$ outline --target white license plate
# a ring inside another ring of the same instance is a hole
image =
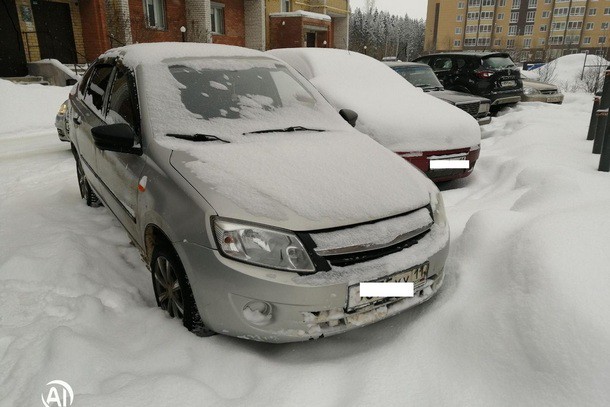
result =
[[[551,97],[547,98],[547,100],[549,103],[553,103],[558,102],[561,100],[561,97]]]
[[[416,291],[424,285],[427,279],[429,267],[429,263],[426,263],[394,274],[374,281],[375,282],[412,282],[414,285],[414,291]],[[360,297],[360,284],[349,286],[348,293],[348,299],[347,310],[350,311],[361,308],[374,303],[387,299],[387,297]]]
[[[512,80],[508,80],[510,81],[502,81],[501,84],[502,87],[512,87],[516,86],[516,81]]]

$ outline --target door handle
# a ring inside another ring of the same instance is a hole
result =
[[[78,125],[82,124],[82,121],[80,116],[76,114],[74,114],[72,119],[74,123],[74,124],[78,126]]]

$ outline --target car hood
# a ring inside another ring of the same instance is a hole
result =
[[[440,99],[454,104],[458,103],[479,102],[484,101],[488,101],[488,99],[482,98],[475,96],[466,93],[448,90],[444,90],[442,91],[433,91],[429,92],[429,94]]]
[[[220,216],[254,222],[297,231],[319,230],[375,220],[406,212],[427,205],[436,188],[421,172],[401,158],[357,131],[315,133],[309,132],[264,134],[244,137],[244,141],[227,144],[216,142],[195,142],[171,139],[171,153],[170,163],[210,204]]]
[[[557,86],[551,84],[540,82],[535,81],[523,80],[523,84],[524,86],[528,86],[538,90],[558,90]]]

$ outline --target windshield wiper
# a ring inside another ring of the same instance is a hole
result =
[[[167,134],[167,136],[175,138],[181,139],[198,142],[219,141],[225,143],[230,143],[230,141],[225,140],[218,137],[214,135],[204,134],[185,135],[183,134]]]
[[[323,132],[327,130],[317,129],[308,128],[301,126],[291,126],[291,127],[276,129],[260,130],[243,133],[243,135],[252,134],[274,133],[277,132],[291,132],[304,131]]]

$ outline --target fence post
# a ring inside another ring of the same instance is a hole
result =
[[[593,146],[593,154],[600,154],[603,146],[603,141],[606,131],[606,126],[608,119],[608,111],[610,107],[610,68],[605,71],[604,85],[601,98],[597,112],[597,123]]]
[[[593,107],[591,115],[589,127],[588,129],[587,140],[594,140],[596,131],[597,123],[597,111],[599,107],[601,97],[601,93],[599,92],[595,94],[594,99]]]

